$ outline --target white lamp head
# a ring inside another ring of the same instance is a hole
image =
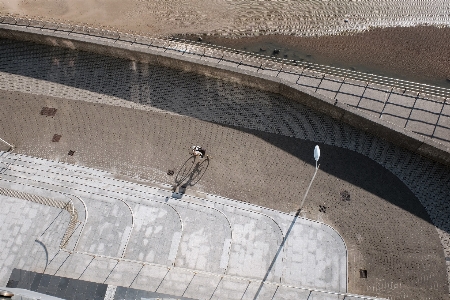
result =
[[[320,157],[320,149],[318,145],[316,145],[314,149],[314,157],[316,161],[318,161]]]

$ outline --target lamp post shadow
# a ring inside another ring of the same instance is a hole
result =
[[[307,196],[311,186],[315,178],[320,165],[317,165],[315,172],[308,187],[306,191],[303,199],[300,206],[297,210],[291,223],[273,259],[263,279],[262,280],[260,285],[253,299],[253,300],[257,299],[264,285],[278,258],[280,254],[283,249],[286,242],[296,222],[296,221],[299,217],[300,213],[303,208],[304,202]]]

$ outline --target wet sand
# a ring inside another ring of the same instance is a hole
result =
[[[214,44],[261,54],[293,60],[297,60],[329,65],[407,80],[425,83],[450,88],[450,28],[439,28],[430,26],[379,28],[357,34],[315,37],[302,37],[275,35],[252,37],[229,38],[201,35],[179,36],[177,37],[196,40],[201,37],[202,41]],[[280,53],[273,52],[276,48]]]
[[[450,88],[450,27],[442,27],[450,25],[450,6],[443,1],[430,0],[425,7],[422,1],[415,0],[355,1],[236,1],[210,0],[206,6],[202,0],[189,0],[181,2],[176,0],[154,1],[127,0],[123,1],[115,0],[102,1],[90,0],[69,1],[64,0],[31,1],[25,0],[0,0],[0,15],[12,15],[48,21],[87,25],[149,36],[180,36],[197,39],[201,35],[206,42],[269,55],[276,49],[280,50],[279,57],[295,60],[303,60],[435,85]],[[415,26],[420,24],[426,24],[435,26]]]

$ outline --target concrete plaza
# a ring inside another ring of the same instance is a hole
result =
[[[282,293],[283,289],[315,297],[312,289],[351,293],[392,298],[445,299],[448,293],[445,259],[449,256],[446,196],[448,191],[449,168],[420,157],[276,95],[188,73],[80,52],[34,46],[39,48],[26,64],[17,64],[2,71],[2,106],[0,124],[4,138],[18,146],[14,154],[3,154],[2,188],[66,202],[70,198],[77,213],[76,239],[70,239],[65,247],[77,250],[72,253],[59,249],[67,227],[74,218],[68,211],[26,202],[21,198],[3,197],[5,205],[17,216],[16,225],[5,231],[20,230],[22,220],[49,215],[41,221],[35,221],[34,231],[28,231],[27,245],[20,247],[6,238],[3,243],[12,247],[6,261],[10,271],[13,267],[86,279],[96,278],[104,283],[142,288],[149,282],[159,282],[152,289],[188,297],[205,285],[205,292],[239,291],[235,297],[240,299],[246,293]],[[301,215],[311,220],[298,218],[278,257],[274,259],[290,226],[315,169],[312,151],[316,143],[322,148],[321,165]],[[212,159],[185,171],[184,164],[189,162],[188,148],[194,144],[204,145]],[[330,236],[337,233],[322,223],[330,225],[342,236],[347,247],[348,272],[342,276],[342,247],[317,247],[335,242]],[[40,114],[43,107],[57,108],[53,117]],[[86,202],[88,221],[82,227],[84,206],[74,195]],[[35,239],[48,246],[48,256],[53,258],[49,264],[42,246]],[[25,260],[22,250],[32,249],[33,256]],[[55,220],[50,231],[46,231],[52,215]],[[361,278],[360,270],[367,270],[368,278]],[[305,241],[302,231],[315,238]],[[147,280],[153,275],[162,280]],[[58,141],[53,142],[55,135],[61,135]],[[267,283],[261,286],[261,279],[266,278]],[[322,237],[320,231],[330,232]]]

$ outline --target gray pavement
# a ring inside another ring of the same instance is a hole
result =
[[[205,145],[215,159],[198,185],[188,187],[188,192],[210,199],[219,198],[200,192],[207,192],[250,202],[288,212],[295,210],[314,168],[308,163],[315,140],[328,155],[322,158],[322,167],[303,215],[331,224],[345,237],[349,252],[349,291],[394,297],[440,298],[447,285],[443,281],[445,259],[449,253],[447,192],[450,172],[445,167],[398,148],[377,138],[361,132],[278,96],[191,74],[179,74],[172,70],[108,58],[77,55],[78,61],[65,52],[54,52],[46,62],[31,61],[25,66],[15,65],[23,75],[4,73],[3,109],[0,121],[6,139],[20,146],[18,151],[35,156],[108,170],[114,176],[147,184],[158,182],[173,184],[173,178],[166,176],[167,169],[177,169],[185,161],[187,148],[196,140]],[[70,184],[70,179],[53,186],[54,178],[43,176],[39,186],[58,190]],[[56,118],[40,116],[39,111],[45,106],[58,107]],[[100,62],[93,78],[82,69],[90,70],[93,61]],[[168,186],[155,184],[168,190],[158,192],[161,201],[171,194]],[[94,188],[89,197],[101,200],[103,191]],[[374,86],[364,101],[380,96]],[[53,133],[63,133],[60,143],[51,143]],[[69,99],[97,102],[96,104],[52,98],[48,94]],[[368,279],[359,278],[360,268],[368,268]],[[343,190],[351,194],[349,202],[340,199]],[[284,232],[289,226],[289,220],[278,222]],[[38,57],[44,57],[49,49],[35,52]],[[66,155],[71,148],[77,151],[73,157]],[[7,92],[17,88],[28,93]],[[122,120],[120,129],[114,120]],[[36,176],[25,172],[22,177]],[[79,71],[87,76],[74,76]],[[122,195],[114,195],[115,199],[121,200]],[[417,228],[412,236],[410,228]],[[26,47],[26,53],[34,48]],[[103,104],[115,104],[115,108]],[[111,69],[121,72],[109,73]]]
[[[88,219],[75,253],[59,250],[58,241],[44,239],[38,244],[49,243],[44,245],[51,254],[44,260],[41,252],[35,251],[21,267],[32,271],[90,281],[119,285],[139,283],[141,272],[147,276],[157,276],[161,283],[152,291],[182,296],[190,285],[193,294],[196,289],[191,284],[206,285],[205,280],[193,279],[199,271],[205,276],[209,277],[221,274],[239,276],[234,279],[225,276],[213,291],[214,280],[207,280],[208,285],[204,289],[220,299],[224,297],[237,298],[255,291],[240,288],[242,281],[247,286],[251,281],[255,284],[262,279],[276,284],[265,287],[264,293],[274,293],[280,283],[292,286],[329,291],[346,292],[346,248],[340,236],[328,226],[302,218],[292,223],[285,244],[280,248],[284,233],[277,222],[284,225],[284,231],[288,221],[294,217],[270,210],[271,217],[239,206],[238,202],[217,198],[205,205],[187,195],[182,199],[163,197],[176,211],[170,222],[162,222],[159,227],[145,227],[145,234],[153,243],[146,243],[142,237],[143,225],[130,220],[128,207],[114,205],[101,199],[114,199],[118,193],[137,210],[140,219],[168,218],[166,211],[144,210],[138,202],[145,198],[147,202],[163,198],[157,188],[145,187],[115,179],[113,175],[94,170],[10,153],[7,157],[3,155],[2,163],[9,166],[1,174],[0,186],[6,188],[26,186],[30,189],[34,188],[41,194],[55,189],[80,198],[86,203]],[[141,252],[155,253],[160,244],[172,243],[169,256],[174,242],[178,244],[175,261],[165,260],[167,267],[165,271],[154,265],[150,272],[144,270],[146,262],[155,260],[142,254],[129,260],[121,260],[122,250],[116,247],[125,245],[117,236],[125,231],[131,224],[137,227],[131,234],[130,240],[135,239],[134,246]],[[183,224],[181,238],[172,238],[180,227],[174,226],[181,218]],[[125,192],[140,190],[141,200],[128,196]],[[68,176],[72,178],[70,186],[65,187],[59,183],[64,178],[67,182]],[[270,265],[275,256],[276,262],[271,272]],[[217,210],[214,206],[223,207],[223,211]],[[278,259],[276,252],[283,249]],[[85,197],[92,193],[97,197]],[[103,181],[93,180],[97,176]],[[35,175],[29,176],[28,169]],[[169,233],[160,236],[161,231]],[[111,190],[106,187],[116,187]],[[100,197],[99,190],[103,191]],[[163,228],[166,223],[169,227]]]
[[[70,174],[86,174],[87,178],[79,182],[91,182],[95,187],[93,191],[104,193],[104,189],[99,189],[91,173],[115,178],[114,184],[107,185],[107,190],[118,190],[124,184],[120,179],[158,186],[157,194],[163,203],[170,195],[174,177],[166,174],[168,168],[178,171],[188,156],[186,151],[194,140],[201,140],[213,158],[212,163],[198,184],[188,187],[187,192],[208,199],[223,198],[207,195],[205,191],[289,212],[295,210],[314,172],[314,167],[306,162],[313,161],[311,152],[315,143],[267,133],[230,128],[177,115],[117,107],[95,105],[84,102],[61,100],[5,91],[4,114],[21,116],[10,121],[15,123],[2,126],[10,136],[17,128],[28,128],[17,136],[22,153],[79,165],[79,170]],[[349,250],[349,287],[351,292],[376,296],[430,293],[429,284],[447,289],[440,274],[445,274],[444,256],[438,234],[445,238],[447,231],[437,231],[414,194],[396,177],[374,161],[390,169],[411,187],[418,180],[431,180],[434,184],[423,185],[429,191],[413,189],[431,214],[440,228],[445,228],[445,207],[437,206],[445,200],[445,186],[433,180],[435,174],[445,182],[446,172],[439,165],[419,160],[413,155],[388,144],[317,115],[301,106],[286,106],[282,99],[276,98],[276,102],[263,93],[255,93],[266,106],[249,105],[248,112],[255,111],[262,116],[269,116],[268,111],[287,122],[282,123],[295,131],[298,137],[324,139],[367,155],[370,159],[354,152],[320,143],[322,150],[329,154],[324,157],[313,190],[308,199],[303,215],[326,222],[339,230],[343,235]],[[56,185],[58,176],[52,174],[54,185],[50,186],[47,179],[39,180],[41,187],[58,190],[71,182],[67,177]],[[57,117],[53,118],[38,115],[44,105],[58,107]],[[236,122],[249,121],[245,110],[239,111],[241,115],[233,114],[231,108],[227,113]],[[125,190],[140,203],[146,198],[136,196],[145,186]],[[433,173],[410,172],[424,164],[434,168]],[[360,268],[369,268],[371,276],[366,280],[359,278]],[[263,211],[269,216],[271,210],[229,200],[233,203],[251,206],[253,211]],[[51,142],[54,131],[62,133],[65,138],[58,143]],[[346,189],[351,195],[351,202],[341,201],[340,193]],[[117,143],[117,136],[131,143],[137,149],[130,152],[129,143]],[[286,231],[292,219],[277,223]],[[110,172],[89,170],[81,165],[93,166]],[[101,200],[103,196],[92,192],[88,197]],[[77,150],[73,157],[66,154],[69,148]],[[377,224],[378,231],[370,230],[367,224]],[[35,171],[31,169],[20,176],[25,178]],[[114,125],[119,118],[125,124],[120,127]],[[418,254],[410,255],[410,249],[420,249]],[[409,232],[412,227],[418,228],[413,237]],[[326,212],[318,211],[319,206],[327,206]],[[116,194],[113,198],[124,199],[124,194]],[[76,189],[78,193],[86,193],[84,187]],[[334,135],[325,135],[326,130],[333,130]],[[353,173],[344,172],[351,164]],[[263,125],[257,125],[269,131],[274,129]],[[440,295],[442,290],[435,290],[434,295]],[[201,203],[201,198],[194,198],[196,203]],[[115,128],[111,132],[102,128]],[[182,199],[190,195],[175,196]],[[161,133],[167,140],[160,140]],[[159,149],[171,149],[163,153]],[[416,267],[410,268],[412,260]],[[45,132],[38,128],[48,128]],[[435,197],[427,197],[431,192]],[[432,271],[434,275],[426,275]]]
[[[131,41],[127,35],[120,41],[121,33],[116,33],[115,38],[86,35],[66,30],[66,26],[61,30],[56,29],[61,25],[55,24],[49,28],[36,28],[32,26],[26,27],[0,23],[1,28],[30,32],[108,45],[114,47],[120,47],[142,51],[150,51],[163,52],[177,56],[182,60],[184,56],[231,67],[281,78],[356,108],[368,114],[387,121],[400,127],[432,139],[448,147],[450,143],[449,113],[450,109],[449,90],[447,89],[387,78],[349,71],[336,69],[338,75],[333,75],[335,69],[324,66],[296,66],[283,60],[273,61],[263,57],[252,57],[245,53],[236,53],[229,49],[216,49],[203,45],[192,45],[181,41],[169,41],[153,38],[134,37]],[[8,81],[9,89],[15,85],[17,90],[25,90]],[[52,76],[50,80],[59,82],[59,78]],[[89,80],[88,85],[96,83]],[[73,73],[64,76],[73,77]],[[7,72],[12,71],[8,65]]]

